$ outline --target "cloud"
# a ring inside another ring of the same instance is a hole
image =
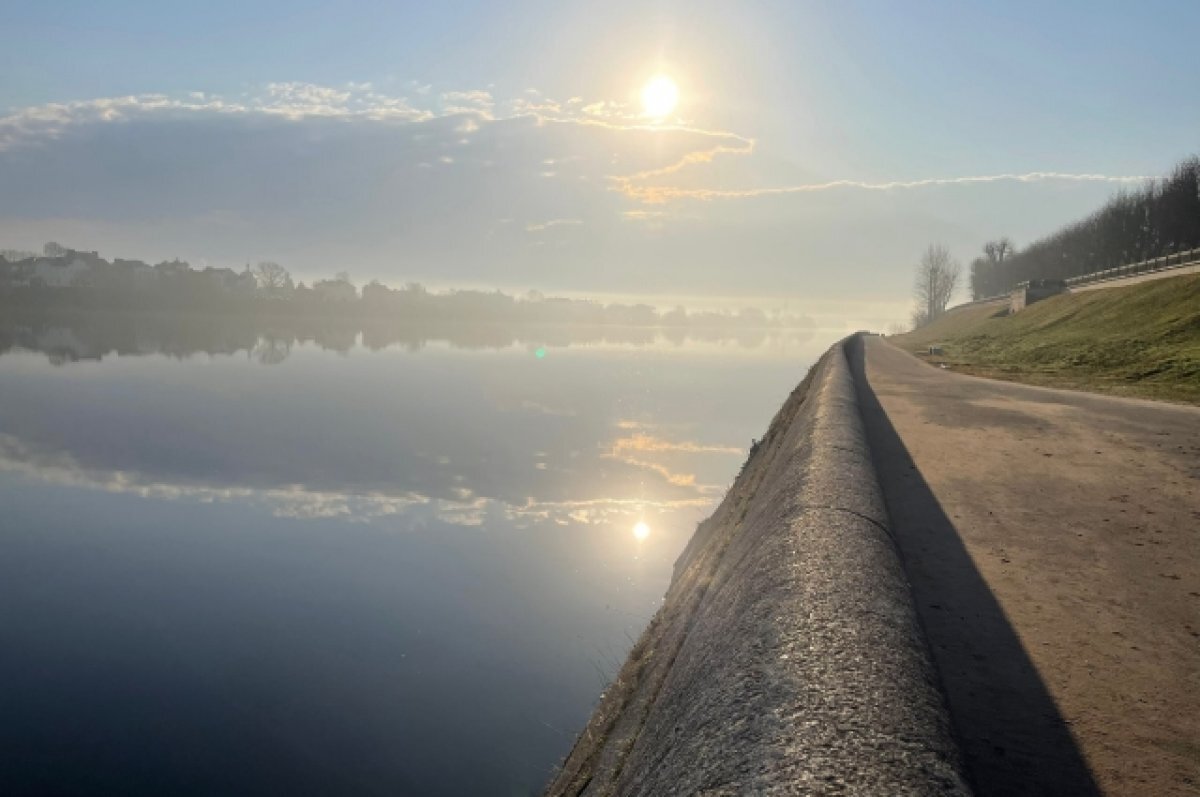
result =
[[[687,153],[674,162],[660,167],[646,170],[630,175],[612,178],[621,186],[621,190],[628,192],[627,188],[638,182],[642,182],[678,172],[689,166],[710,163],[719,155],[749,155],[754,152],[755,141],[731,133],[700,130],[691,128],[673,127],[665,130],[669,132],[680,131],[704,135],[726,140],[733,143],[720,145]]]
[[[443,113],[455,114],[460,113],[476,113],[485,118],[492,118],[492,112],[496,102],[489,91],[478,90],[456,91],[442,93]]]
[[[694,488],[701,494],[720,491],[720,485],[697,485],[695,474],[675,471],[668,465],[653,459],[665,455],[684,455],[706,454],[741,455],[744,450],[736,447],[706,444],[686,440],[676,441],[638,431],[614,440],[603,453],[604,457],[655,473],[674,486]],[[618,428],[625,430],[639,428],[622,421],[617,423]]]
[[[629,451],[642,452],[663,452],[708,453],[741,455],[745,450],[739,447],[715,445],[706,445],[690,441],[672,441],[651,435],[637,433],[627,437],[619,438],[612,443],[612,452],[619,455]]]
[[[141,94],[63,103],[52,103],[20,109],[0,119],[0,152],[24,145],[35,145],[58,138],[71,128],[104,123],[127,122],[140,119],[202,119],[214,115],[277,116],[296,121],[316,117],[348,119],[421,121],[434,118],[433,110],[415,108],[406,98],[383,95],[372,90],[370,83],[351,83],[342,89],[299,82],[269,83],[261,94],[227,98],[200,92],[189,92],[181,98],[160,94]],[[481,107],[473,104],[465,112],[480,113]],[[444,111],[443,116],[463,112],[456,109]]]
[[[856,189],[870,191],[888,191],[932,187],[1006,182],[1029,183],[1049,181],[1117,183],[1140,183],[1154,178],[1142,175],[1120,176],[1087,173],[1029,172],[1021,174],[1003,174],[921,179],[904,181],[873,182],[849,180],[838,180],[798,185],[735,190],[670,186],[637,186],[634,181],[653,175],[644,174],[617,178],[618,190],[630,197],[649,204],[662,204],[673,200],[688,199],[707,201],[726,199],[741,199],[821,192],[842,189]],[[687,163],[679,163],[667,168],[676,171]],[[690,159],[689,163],[702,161]]]
[[[566,218],[562,219],[553,219],[537,223],[533,223],[526,225],[525,230],[530,233],[541,232],[551,228],[562,227],[580,226],[584,223],[582,219],[572,218]]]
[[[267,94],[275,100],[276,107],[286,107],[291,112],[300,115],[341,115],[347,112],[347,104],[352,95],[350,91],[300,82],[285,82],[267,84]]]

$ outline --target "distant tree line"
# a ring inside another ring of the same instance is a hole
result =
[[[1093,214],[1031,244],[1019,253],[1006,237],[986,244],[982,256],[975,259],[970,265],[970,290],[975,299],[1006,293],[1019,283],[1032,280],[1070,278],[1200,247],[1200,158],[1191,157],[1176,166],[1169,176],[1149,182],[1139,190],[1119,192]]]
[[[179,259],[151,265],[137,260],[104,260],[95,252],[78,251],[50,242],[41,254],[0,249],[0,305],[33,310],[105,309],[127,311],[195,311],[280,316],[362,317],[411,322],[515,324],[754,329],[810,327],[808,318],[748,307],[737,311],[689,311],[680,306],[663,312],[648,304],[602,303],[590,300],[547,297],[534,290],[519,297],[497,291],[461,290],[435,292],[414,281],[394,289],[375,280],[359,289],[345,271],[309,284],[295,281],[286,268],[268,260],[238,272],[227,268],[195,269]]]

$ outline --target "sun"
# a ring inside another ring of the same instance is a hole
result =
[[[639,541],[644,540],[650,535],[650,527],[643,521],[639,521],[634,526],[632,530],[634,537]]]
[[[679,96],[678,87],[672,78],[666,75],[658,75],[645,84],[641,93],[641,98],[644,114],[648,117],[655,119],[662,119],[674,110],[678,102]]]

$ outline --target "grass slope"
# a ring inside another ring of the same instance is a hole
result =
[[[1200,404],[1200,275],[1187,275],[1122,287],[1067,294],[1045,299],[1009,317],[1006,304],[974,306],[952,311],[930,325],[891,340],[907,350],[920,354],[933,345],[943,346],[942,356],[926,358],[969,373],[1035,383]]]

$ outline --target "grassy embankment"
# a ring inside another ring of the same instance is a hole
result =
[[[1039,384],[1200,404],[1200,275],[1187,275],[1122,287],[1066,294],[1043,300],[1009,317],[1006,303],[967,307],[950,312],[928,326],[891,339],[894,343],[927,359],[967,373]],[[932,344],[943,347],[943,355],[931,357],[925,353]]]

